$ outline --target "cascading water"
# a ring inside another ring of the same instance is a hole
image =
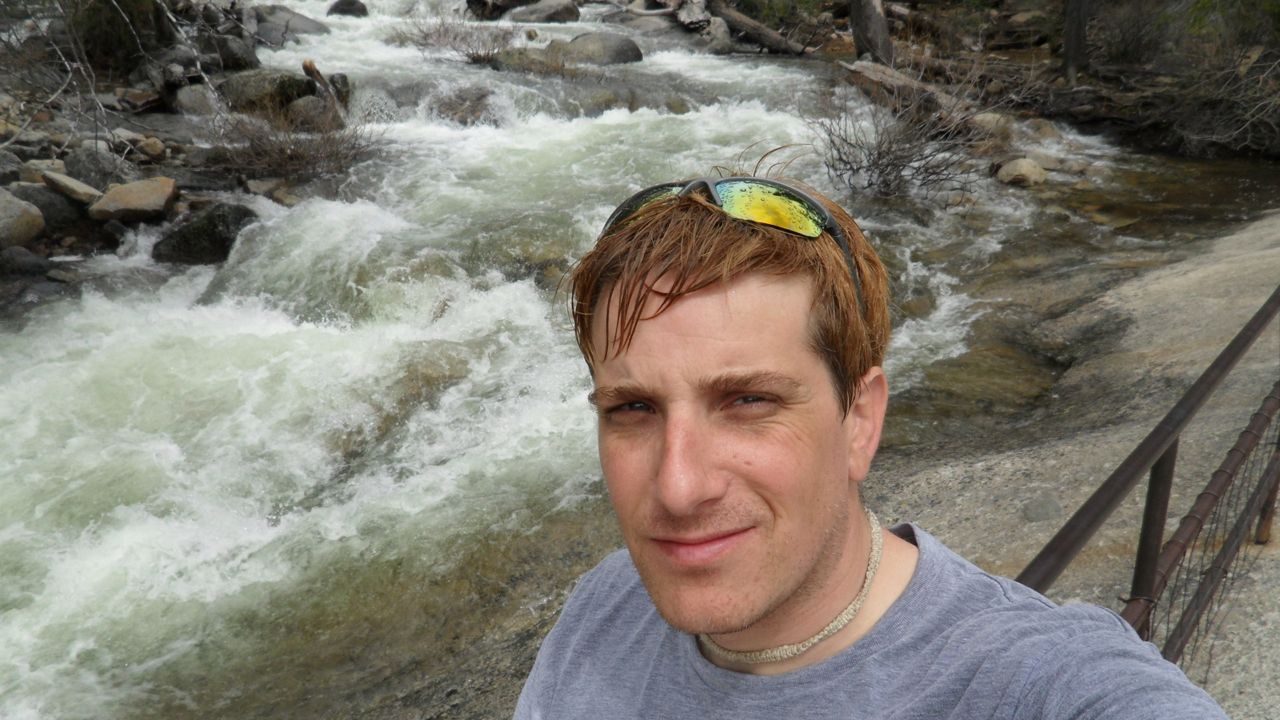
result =
[[[490,533],[536,526],[539,515],[599,494],[587,378],[554,286],[566,260],[581,254],[615,203],[644,185],[697,174],[783,146],[808,147],[815,139],[804,119],[827,87],[827,65],[806,61],[698,55],[670,39],[637,36],[645,61],[609,70],[612,80],[680,101],[672,107],[592,110],[590,82],[501,72],[386,42],[408,10],[374,0],[369,19],[328,18],[334,32],[262,56],[268,66],[295,69],[308,57],[355,80],[358,104],[378,108],[383,156],[354,171],[335,200],[309,199],[289,209],[257,200],[261,220],[243,231],[229,261],[215,269],[172,270],[147,259],[154,237],[142,230],[131,238],[132,255],[88,261],[99,281],[83,298],[44,306],[0,339],[0,714],[8,720],[138,717],[308,716],[302,699],[357,694],[393,669],[441,651],[400,636],[436,612],[465,612],[467,600],[434,597],[457,589],[443,578]],[[923,287],[938,300],[929,312],[900,324],[889,372],[909,384],[930,361],[960,353],[972,308],[941,262],[921,261],[916,254],[956,240],[954,233],[870,218],[864,226],[888,256],[901,258],[898,284]],[[489,88],[492,123],[463,127],[435,115],[438,99],[471,84]],[[815,154],[799,152],[787,173],[837,195]],[[584,22],[538,29],[542,40],[599,29],[597,7]],[[996,251],[999,232],[952,254],[963,264]],[[1005,201],[1006,233],[1025,227],[1026,205]],[[307,0],[290,7],[322,18],[328,1]]]

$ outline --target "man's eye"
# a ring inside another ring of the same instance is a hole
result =
[[[613,415],[635,412],[647,413],[653,411],[648,403],[640,401],[634,401],[623,403],[608,408],[607,413]]]
[[[761,395],[746,394],[736,398],[733,402],[739,405],[747,405],[768,402],[769,399]]]

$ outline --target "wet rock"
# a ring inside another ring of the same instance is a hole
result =
[[[726,21],[719,17],[712,17],[708,25],[700,34],[706,41],[705,49],[707,53],[720,55],[734,53],[735,47],[731,32]]]
[[[26,244],[40,235],[45,227],[43,216],[37,207],[16,197],[6,190],[0,190],[0,248]]]
[[[574,22],[580,19],[580,12],[574,0],[540,0],[532,4],[516,8],[505,14],[504,19],[514,22],[542,23],[565,22]]]
[[[51,269],[52,265],[49,261],[36,255],[25,248],[17,246],[11,246],[0,250],[0,275],[19,275],[42,276]]]
[[[512,9],[525,5],[531,4],[534,0],[466,0],[467,8],[473,16],[481,20],[496,20]]]
[[[159,262],[190,264],[213,264],[225,261],[240,231],[259,217],[254,211],[242,205],[219,203],[198,212],[167,233],[154,247],[152,253],[154,259]]]
[[[1050,140],[1057,141],[1063,139],[1060,131],[1050,121],[1040,118],[1035,118],[1027,122],[1027,126],[1035,136],[1043,140]]]
[[[44,185],[62,195],[85,205],[93,203],[101,197],[102,193],[94,188],[71,177],[63,174],[50,171],[45,173],[43,177]]]
[[[23,163],[17,156],[6,150],[0,150],[0,184],[6,184],[17,181],[20,177]]]
[[[331,31],[325,24],[281,5],[265,5],[254,8],[260,32],[263,24],[272,24],[282,27],[287,33],[302,34],[327,34]]]
[[[355,17],[364,17],[368,16],[368,9],[366,5],[359,0],[336,0],[329,8],[326,14],[328,16],[337,15]]]
[[[51,231],[61,230],[77,224],[84,217],[83,208],[54,189],[43,184],[29,183],[14,183],[7,189],[17,198],[33,205],[38,208],[44,220],[46,230]],[[47,183],[49,175],[45,175]]]
[[[1027,157],[1035,162],[1045,170],[1056,170],[1062,168],[1062,161],[1057,157],[1041,151],[1032,151],[1027,154]]]
[[[320,132],[334,129],[342,126],[342,119],[330,106],[328,102],[316,96],[306,96],[293,101],[286,107],[285,115],[291,127],[307,132]]]
[[[170,177],[155,177],[118,186],[110,189],[88,209],[90,218],[99,221],[117,220],[124,223],[157,220],[163,219],[168,213],[177,195],[177,183]]]
[[[155,56],[156,62],[162,66],[166,66],[170,64],[177,64],[184,68],[191,68],[195,66],[199,53],[189,45],[179,44],[168,48]]]
[[[254,34],[257,42],[263,45],[276,48],[283,47],[286,43],[299,41],[297,35],[289,31],[282,25],[268,22],[264,23],[259,22]]]
[[[27,160],[21,167],[19,171],[19,179],[24,182],[41,182],[45,172],[66,172],[66,166],[63,160],[59,160],[41,159]]]
[[[460,89],[441,100],[435,106],[435,111],[441,117],[462,125],[468,126],[492,120],[490,113],[489,99],[492,94],[492,90],[479,86],[472,86]]]
[[[574,63],[598,65],[607,65],[642,61],[643,57],[641,50],[635,42],[626,36],[610,33],[591,32],[577,36],[570,41],[563,54],[564,60]]]
[[[111,183],[128,183],[138,178],[137,168],[131,163],[111,153],[91,148],[82,148],[71,151],[65,158],[65,174],[77,179],[86,184],[98,189],[104,189]]]
[[[45,278],[51,281],[66,284],[76,283],[81,279],[79,274],[72,270],[65,268],[53,267],[45,273]]]
[[[315,82],[304,76],[284,71],[261,69],[239,73],[230,77],[219,85],[218,89],[232,110],[240,112],[268,110],[282,110],[295,100],[315,93]]]
[[[1028,158],[1020,158],[1003,164],[999,169],[996,176],[998,180],[1006,184],[1024,187],[1043,183],[1048,175],[1035,161]]]
[[[205,116],[218,114],[220,104],[217,94],[208,85],[202,84],[184,86],[177,90],[171,102],[171,107],[174,111],[184,115],[192,115]]]

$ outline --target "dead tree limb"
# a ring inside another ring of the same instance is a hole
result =
[[[774,53],[799,55],[805,52],[804,46],[789,40],[775,31],[732,8],[723,0],[708,0],[707,7],[710,13],[724,19],[730,30],[743,36],[748,40]]]

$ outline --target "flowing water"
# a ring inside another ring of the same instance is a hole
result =
[[[468,579],[498,537],[535,545],[548,517],[573,531],[575,514],[600,512],[592,417],[584,398],[588,385],[555,284],[568,262],[584,251],[616,202],[643,186],[754,159],[770,148],[791,145],[789,174],[845,199],[824,173],[807,120],[830,90],[831,69],[819,61],[699,55],[678,37],[636,35],[646,60],[583,79],[503,73],[387,41],[406,18],[455,15],[455,8],[371,1],[371,18],[327,18],[335,32],[262,56],[268,66],[295,69],[305,57],[355,80],[358,106],[371,109],[383,153],[355,170],[331,199],[311,198],[289,209],[259,199],[260,221],[244,230],[229,260],[220,267],[176,270],[149,261],[155,231],[139,230],[119,256],[90,259],[81,271],[97,278],[82,298],[42,306],[0,338],[0,719],[321,716],[368,700],[361,692],[403,669],[448,662],[450,628],[472,628],[488,586]],[[930,364],[965,353],[967,329],[985,310],[968,289],[1015,243],[1063,226],[1077,249],[1160,242],[1083,220],[1075,207],[1048,217],[1028,195],[985,184],[975,190],[982,210],[963,213],[856,198],[849,202],[893,268],[900,315],[888,368],[899,389],[924,382]],[[489,123],[465,127],[437,115],[439,100],[469,85],[490,88]],[[1062,150],[1120,172],[1148,172],[1101,142],[1067,132]],[[600,28],[601,6],[588,6],[582,22],[540,29],[538,42]],[[1233,180],[1220,180],[1224,200],[1203,213],[1218,220],[1243,191]],[[636,88],[641,101],[618,107],[616,87]],[[328,2],[306,1],[290,7],[322,18]],[[548,599],[521,597],[515,605],[532,607]]]

